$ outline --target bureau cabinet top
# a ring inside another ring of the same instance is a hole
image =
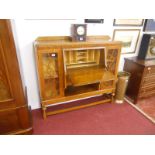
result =
[[[147,60],[141,60],[136,57],[132,57],[128,58],[125,58],[126,61],[130,61],[142,66],[146,67],[151,66],[155,66],[155,59]]]
[[[72,38],[68,36],[54,36],[50,37],[38,37],[35,41],[35,46],[40,47],[54,47],[52,46],[57,47],[64,47],[69,46],[73,47],[80,46],[104,46],[102,45],[109,46],[120,46],[123,44],[119,41],[110,41],[110,37],[108,36],[87,36],[87,41],[81,42],[74,42],[70,39]]]

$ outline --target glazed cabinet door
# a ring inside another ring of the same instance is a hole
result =
[[[38,54],[39,76],[40,77],[39,79],[40,83],[41,97],[43,101],[48,100],[55,98],[57,98],[61,96],[63,96],[63,73],[62,56],[61,49],[51,49],[49,50],[45,50],[41,51],[39,50]]]
[[[107,66],[108,70],[112,72],[116,77],[117,75],[118,70],[118,66],[120,55],[120,48],[115,47],[113,48],[107,48]]]
[[[115,86],[117,79],[118,66],[120,55],[120,49],[122,48],[118,47],[107,47],[106,50],[106,69],[109,75],[106,79],[106,80],[101,82],[101,89],[115,89]]]

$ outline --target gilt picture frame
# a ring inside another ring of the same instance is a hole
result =
[[[142,26],[144,22],[144,19],[114,19],[113,26]]]
[[[140,33],[140,29],[114,29],[113,35],[113,39],[111,40],[116,41],[121,41],[122,43],[122,47],[121,54],[131,54],[135,53],[137,46],[137,45],[139,38]]]

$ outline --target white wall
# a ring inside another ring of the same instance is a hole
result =
[[[84,19],[80,19],[74,20],[75,19],[71,20],[13,20],[11,21],[15,38],[16,47],[20,64],[21,70],[23,71],[22,78],[24,82],[27,87],[28,99],[28,104],[31,105],[32,109],[35,109],[40,107],[38,88],[36,69],[34,56],[33,43],[35,39],[39,36],[61,36],[70,35],[70,28],[71,24],[76,23],[83,23]],[[125,28],[123,27],[113,27],[113,19],[104,19],[104,24],[88,24],[88,35],[108,35],[112,37],[113,33],[113,29],[118,28]],[[123,70],[124,61],[124,57],[129,57],[137,55],[137,50],[135,54],[127,54],[121,55],[121,59],[120,63],[119,70]],[[127,29],[136,29],[133,27],[124,27]],[[141,27],[135,27],[140,29],[141,29]]]

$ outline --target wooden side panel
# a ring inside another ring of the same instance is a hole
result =
[[[17,114],[15,110],[11,110],[7,112],[0,112],[0,134],[4,134],[12,131],[17,130],[21,127],[20,126]]]
[[[0,111],[0,134],[16,134],[21,133],[23,134],[28,132],[32,132],[32,120],[30,120],[30,111],[27,106],[23,106],[25,107],[21,107],[13,109],[11,108],[12,109],[7,109],[3,111]]]
[[[30,118],[29,110],[27,105],[22,84],[19,68],[18,60],[17,58],[15,46],[11,27],[11,24],[9,20],[0,20],[0,134],[10,134],[27,133],[28,129],[32,131],[32,126]]]
[[[0,40],[0,61],[1,59],[0,64],[0,102],[11,99],[12,98],[11,95],[9,80],[6,72],[7,70],[7,69],[4,63],[5,63],[4,60],[4,58],[2,54],[3,54],[1,42]]]
[[[15,103],[14,101],[15,106],[20,106],[26,104],[25,99],[24,93],[22,85],[21,76],[20,76],[18,60],[17,58],[15,46],[12,32],[11,27],[10,21],[8,20],[0,20],[0,37],[1,43],[3,50],[1,51],[4,56],[5,60],[5,66],[7,67],[9,80],[10,81],[12,90],[13,90],[12,94],[15,101]],[[14,91],[17,90],[19,91]]]
[[[124,71],[126,71],[130,73],[131,74],[128,85],[126,93],[127,96],[136,102],[138,98],[140,88],[143,75],[143,68],[144,70],[143,66],[137,64],[131,61],[126,59],[125,62],[124,67]]]

